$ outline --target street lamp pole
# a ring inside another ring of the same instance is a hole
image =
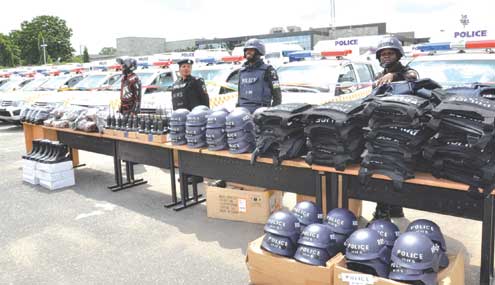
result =
[[[43,42],[41,46],[43,48],[43,52],[44,64],[46,64],[46,51],[47,43],[46,45],[43,37],[42,40]]]

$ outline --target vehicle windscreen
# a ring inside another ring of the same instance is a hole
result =
[[[49,90],[47,91],[53,90],[57,90],[63,86],[70,78],[71,77],[63,76],[57,76],[59,77],[54,77],[49,80],[43,84],[38,88],[41,90]]]
[[[45,77],[41,77],[33,80],[26,84],[22,89],[24,91],[36,91],[43,83],[47,82],[50,78]]]
[[[0,86],[0,92],[3,92],[11,90],[13,88],[14,88],[18,87],[20,83],[24,81],[25,79],[20,78],[18,79],[11,79],[4,84]]]
[[[410,67],[418,71],[421,78],[430,78],[436,81],[444,87],[461,86],[477,82],[482,83],[490,83],[495,82],[495,60],[446,60],[442,61],[413,61],[410,65]]]
[[[74,84],[73,89],[78,90],[86,90],[98,88],[104,83],[107,77],[105,74],[100,74],[98,75],[90,75],[86,77],[79,82],[75,85]]]
[[[191,74],[196,77],[198,77],[202,78],[206,81],[225,81],[227,76],[232,71],[229,69],[204,69],[202,70],[193,70]]]
[[[329,92],[331,87],[337,83],[339,65],[311,64],[305,65],[283,66],[277,70],[282,91],[291,92],[291,91],[298,92]]]

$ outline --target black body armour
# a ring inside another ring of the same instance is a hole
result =
[[[366,123],[360,115],[364,107],[364,103],[361,99],[357,101],[329,103],[321,106],[315,107],[305,112],[305,131],[307,138],[307,146],[309,150],[305,160],[309,164],[319,164],[334,167],[339,170],[344,170],[348,164],[358,161],[364,149],[364,134],[363,127]]]
[[[295,103],[293,104],[282,104],[254,114],[254,122],[256,126],[256,148],[252,155],[251,162],[253,164],[258,156],[271,157],[275,165],[279,165],[283,160],[295,158],[302,156],[307,152],[305,145],[306,138],[304,133],[303,116],[303,112],[312,106],[304,103]]]

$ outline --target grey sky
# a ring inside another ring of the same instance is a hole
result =
[[[303,28],[328,26],[330,13],[328,0],[274,0],[270,1],[252,0],[247,1],[227,0],[167,0],[132,1],[128,0],[110,1],[96,0],[76,1],[49,0],[39,1],[16,0],[8,2],[8,6],[0,18],[0,32],[7,33],[13,29],[18,29],[22,20],[29,20],[38,15],[55,15],[65,19],[74,32],[72,40],[73,46],[79,53],[79,45],[86,45],[91,53],[97,53],[103,47],[116,45],[115,41],[116,37],[137,36],[163,37],[169,40],[174,40],[194,38],[206,38],[267,33],[271,27],[280,26],[297,25]],[[433,1],[429,0],[403,1],[397,0],[336,0],[336,26],[344,25],[387,22],[388,32],[409,31],[416,31],[418,36],[430,36],[442,29],[462,30],[459,20],[461,14],[467,14],[472,22],[466,29],[495,28],[495,22],[491,19],[495,6],[495,1],[481,0],[462,1],[444,0]]]

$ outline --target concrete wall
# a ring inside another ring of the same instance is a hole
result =
[[[147,55],[159,53],[163,53],[165,50],[165,45],[166,41],[165,38],[159,38],[137,37],[127,37],[123,38],[117,38],[117,55],[122,56],[120,55],[136,56]]]

